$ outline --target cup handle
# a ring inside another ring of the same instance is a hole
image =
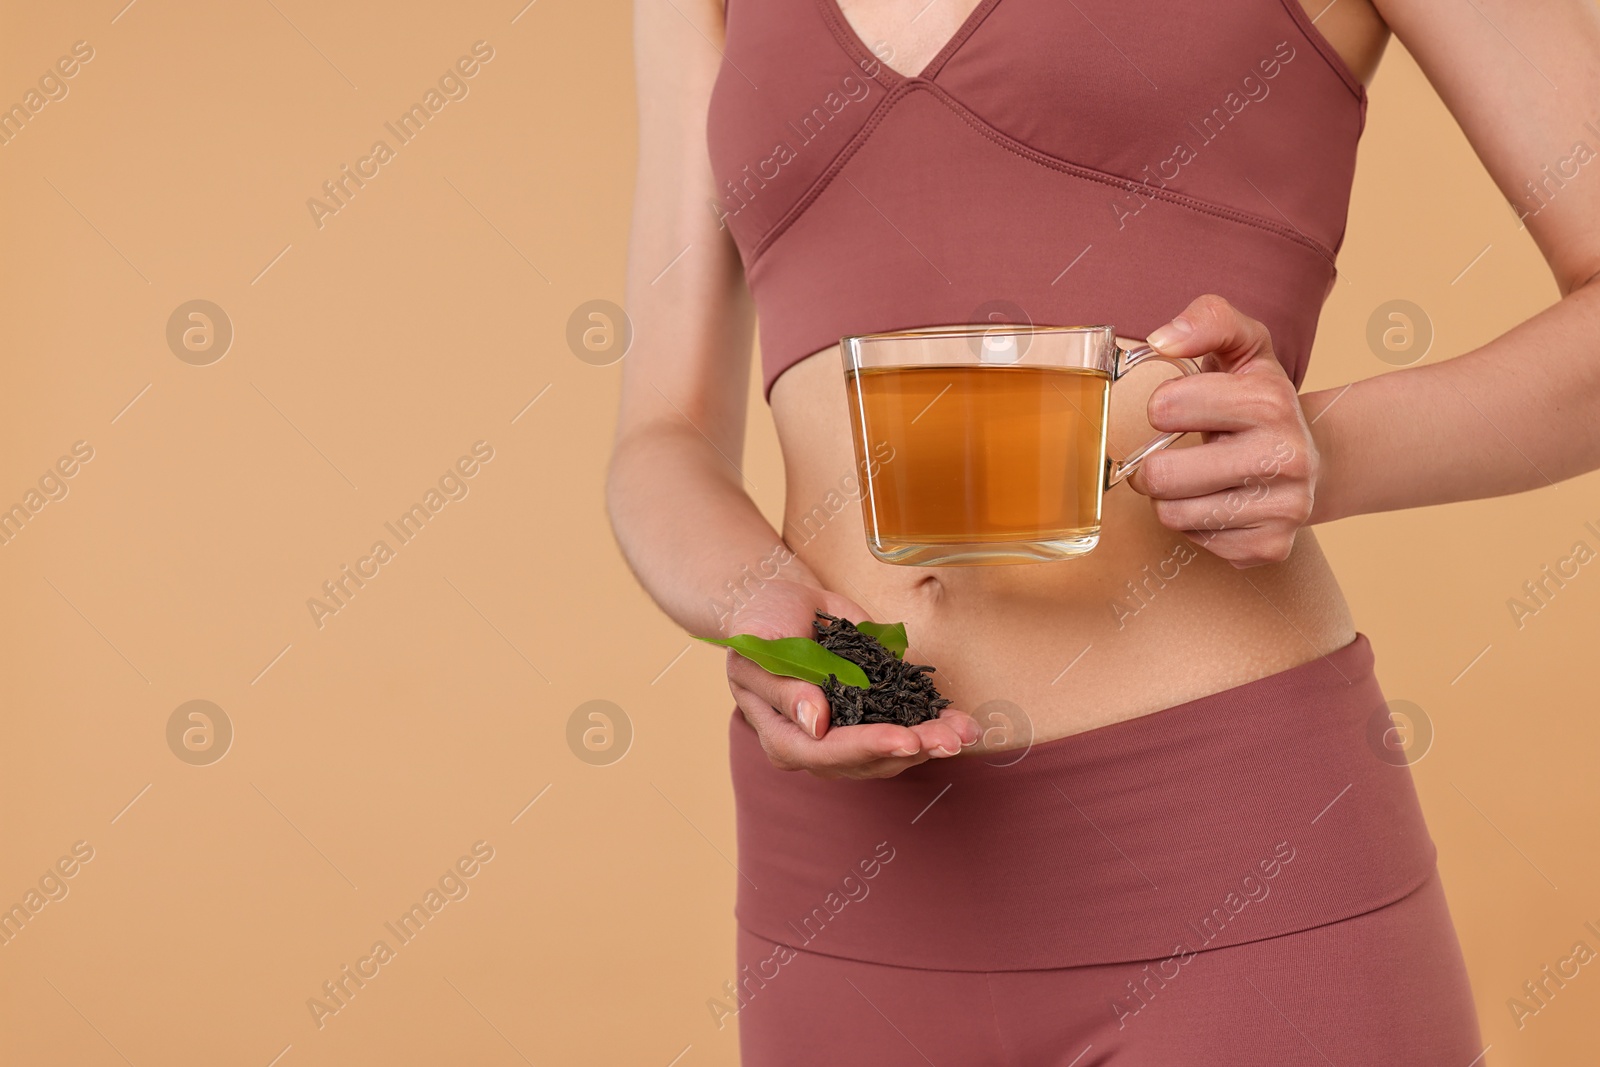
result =
[[[1119,342],[1116,346],[1116,354],[1112,375],[1113,382],[1118,381],[1136,366],[1146,362],[1159,360],[1175,366],[1186,376],[1201,372],[1200,364],[1194,358],[1165,356],[1145,342],[1124,349]],[[1119,462],[1107,457],[1105,489],[1110,489],[1128,478],[1149,455],[1168,446],[1184,435],[1183,431],[1159,434]]]

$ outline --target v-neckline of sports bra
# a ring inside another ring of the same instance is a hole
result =
[[[841,41],[863,61],[874,63],[895,82],[902,82],[934,79],[950,57],[978,27],[1000,0],[982,0],[967,16],[948,40],[920,71],[914,74],[905,74],[890,66],[875,54],[848,20],[838,0],[817,0]]]

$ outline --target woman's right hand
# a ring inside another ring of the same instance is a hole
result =
[[[909,727],[878,723],[829,728],[829,706],[819,686],[801,680],[773,675],[730,649],[726,665],[730,689],[744,717],[755,730],[770,761],[782,770],[806,770],[821,778],[886,778],[930,759],[950,756],[978,740],[982,733],[971,715],[947,706],[938,718]],[[766,639],[815,635],[812,625],[818,610],[858,623],[870,617],[855,602],[811,584],[784,579],[767,580],[753,597],[733,613],[727,625],[727,634],[748,633]]]

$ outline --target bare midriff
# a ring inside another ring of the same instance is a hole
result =
[[[1003,749],[1046,741],[1164,709],[1307,663],[1354,640],[1355,628],[1341,590],[1310,528],[1299,531],[1292,554],[1284,562],[1240,570],[1157,521],[1151,501],[1123,484],[1105,493],[1100,544],[1086,556],[1064,561],[997,566],[910,567],[881,563],[867,549],[840,353],[836,347],[814,354],[787,370],[775,383],[769,397],[788,475],[784,538],[824,586],[858,603],[874,620],[906,622],[915,661],[936,665],[939,689],[988,730],[979,748]],[[1164,374],[1140,369],[1112,389],[1108,452],[1125,456],[1153,434],[1144,416],[1148,395]],[[1197,443],[1193,434],[1172,447]]]

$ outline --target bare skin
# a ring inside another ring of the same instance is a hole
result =
[[[723,27],[718,0],[636,0],[641,139],[628,297],[637,337],[628,361],[607,499],[620,545],[641,582],[668,614],[693,633],[805,634],[813,611],[907,622],[917,660],[938,664],[941,689],[956,702],[939,721],[909,729],[878,725],[829,729],[817,687],[771,676],[730,653],[729,688],[775,764],[824,776],[881,777],[934,757],[1041,742],[1155,711],[1307,662],[1347,644],[1356,634],[1349,610],[1309,527],[1338,517],[1523,491],[1600,467],[1600,282],[1600,182],[1572,182],[1549,207],[1526,220],[1564,295],[1558,303],[1481,349],[1325,392],[1297,396],[1273,356],[1267,331],[1212,293],[1173,313],[1191,329],[1151,336],[1169,354],[1203,356],[1209,373],[1157,385],[1157,373],[1120,382],[1113,395],[1111,451],[1122,455],[1156,429],[1194,431],[1106,498],[1102,546],[1073,563],[993,567],[904,568],[877,563],[866,550],[859,512],[849,507],[820,527],[805,518],[854,469],[838,353],[830,348],[796,364],[777,381],[770,401],[788,473],[783,539],[752,505],[736,466],[744,437],[751,310],[733,245],[705,210],[704,117]],[[1392,29],[1422,66],[1506,196],[1570,150],[1600,103],[1600,16],[1579,1],[1496,9],[1495,25],[1538,58],[1539,70],[1517,58],[1472,5],[1441,5],[1432,0],[1309,0],[1317,26],[1360,80],[1370,80]],[[919,70],[964,20],[975,0],[938,0],[913,22],[926,0],[852,0],[840,6],[863,40],[887,42],[895,69]],[[732,614],[717,609],[730,580],[782,564],[778,578],[752,584]],[[993,699],[1020,706],[1027,721],[988,716]],[[686,244],[697,249],[654,285],[657,274]],[[1147,567],[1170,574],[1181,557],[1177,578],[1146,585]],[[1228,528],[1213,534],[1205,520],[1221,508]],[[1263,484],[1257,472],[1274,457],[1282,460]]]
[[[897,0],[838,0],[838,7],[859,38],[869,43],[888,66],[908,77],[923,69],[958,30],[978,4],[977,0]],[[1390,31],[1369,0],[1302,0],[1302,7],[1363,84],[1372,80]]]

